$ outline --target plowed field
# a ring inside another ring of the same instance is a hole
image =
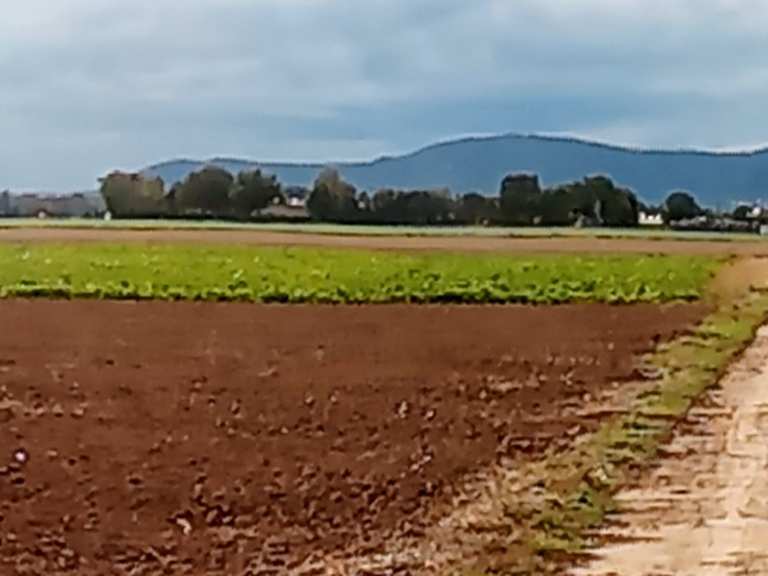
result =
[[[639,375],[636,358],[703,317],[705,307],[693,304],[616,306],[584,304],[549,307],[497,306],[267,306],[247,304],[10,300],[0,302],[0,574],[155,575],[323,574],[332,557],[375,554],[390,537],[418,535],[450,509],[465,477],[502,459],[527,461],[549,448],[566,448],[573,437],[595,428],[600,420],[591,409]]]

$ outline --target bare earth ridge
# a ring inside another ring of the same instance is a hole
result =
[[[595,238],[585,237],[547,238],[433,237],[324,235],[320,234],[230,230],[135,230],[101,229],[25,228],[0,229],[0,242],[154,242],[163,243],[172,242],[206,244],[237,244],[275,246],[298,246],[387,250],[443,250],[467,252],[552,253],[654,253],[674,254],[757,255],[768,256],[768,241],[679,240],[632,238]]]

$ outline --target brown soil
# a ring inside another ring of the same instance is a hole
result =
[[[367,236],[352,236],[233,230],[152,230],[25,228],[0,229],[0,242],[166,242],[284,246],[305,246],[386,250],[440,250],[481,252],[540,253],[655,253],[678,254],[768,255],[768,242],[762,241],[691,240],[627,238],[519,238]]]
[[[500,460],[531,459],[547,447],[566,447],[573,436],[595,428],[599,419],[583,410],[630,377],[636,377],[634,357],[703,316],[704,308],[694,305],[613,307],[599,304],[552,307],[274,307],[241,304],[2,301],[0,313],[0,574],[195,574],[300,574],[303,561],[323,564],[331,554],[376,554],[389,536],[416,536],[445,513],[461,479]]]
[[[711,286],[711,293],[729,301],[736,301],[751,291],[765,291],[768,287],[768,259],[757,257],[738,258],[724,266],[717,274]]]

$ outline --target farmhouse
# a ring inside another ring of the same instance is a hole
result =
[[[305,208],[307,198],[309,194],[308,190],[305,188],[297,186],[293,186],[285,189],[283,194],[285,198],[286,205],[293,208]]]
[[[291,204],[290,202],[286,204],[278,204],[270,206],[258,212],[260,217],[265,218],[283,220],[305,220],[309,218],[309,214],[304,205],[300,204]]]
[[[642,226],[661,226],[664,224],[662,214],[660,213],[653,213],[639,212],[639,224]]]

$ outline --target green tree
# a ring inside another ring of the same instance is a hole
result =
[[[421,190],[408,192],[403,195],[404,205],[403,210],[406,222],[414,225],[443,224],[452,221],[453,215],[453,202],[447,190]]]
[[[249,219],[255,212],[263,210],[277,199],[282,199],[281,187],[277,180],[276,176],[263,174],[259,169],[252,171],[239,172],[235,183],[230,192],[230,199],[233,211],[239,219]]]
[[[137,173],[116,172],[111,173],[100,180],[100,191],[108,211],[116,218],[147,217],[156,217],[168,214],[168,207],[165,197],[163,181],[159,178],[146,178],[142,175]]]
[[[182,214],[196,214],[208,216],[222,216],[231,214],[230,193],[234,184],[234,178],[229,172],[217,167],[210,166],[189,175],[185,181],[175,187],[174,198],[176,209]]]
[[[671,222],[694,218],[702,213],[702,209],[691,194],[685,191],[673,191],[666,199],[664,203],[663,210],[664,217],[667,222]]]
[[[479,225],[499,220],[495,201],[473,192],[464,195],[459,199],[457,209],[457,220],[464,224],[475,225]]]
[[[638,225],[638,203],[634,193],[627,189],[616,187],[609,178],[602,176],[592,176],[583,180],[543,191],[539,205],[540,224],[551,226],[566,226],[573,225],[578,221],[583,220],[593,226],[632,227]]]
[[[6,216],[11,214],[10,192],[6,190],[0,194],[0,216]]]
[[[514,225],[532,225],[539,212],[539,203],[541,199],[541,189],[538,176],[525,174],[515,174],[506,176],[502,182],[500,203],[502,217],[507,224]]]
[[[324,168],[316,179],[311,193],[307,201],[307,208],[312,218],[319,221],[340,222],[351,222],[356,220],[360,217],[357,201],[357,192],[354,186],[344,181],[338,171],[333,168]]]
[[[584,185],[595,204],[594,215],[600,224],[611,227],[637,227],[639,215],[637,198],[630,190],[616,187],[612,180],[604,176],[585,177]]]
[[[392,189],[381,189],[375,192],[371,200],[372,219],[376,222],[381,223],[396,223],[404,217],[400,206],[401,202],[399,197],[401,193]]]
[[[745,205],[740,205],[735,208],[733,212],[732,217],[736,220],[744,221],[749,220],[749,217],[752,211],[752,207]]]
[[[383,189],[376,192],[371,201],[371,220],[380,223],[418,225],[441,224],[455,221],[456,216],[456,203],[447,189],[437,190],[414,190],[404,191],[389,189]]]
[[[542,193],[539,204],[538,215],[538,221],[541,225],[548,226],[568,226],[573,225],[579,215],[585,208],[584,201],[580,198],[584,195],[582,188],[577,184],[571,184],[548,189]]]

